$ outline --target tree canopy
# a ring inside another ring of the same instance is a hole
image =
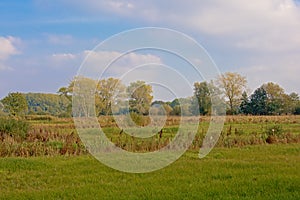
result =
[[[14,93],[10,93],[0,102],[2,102],[4,106],[4,110],[7,110],[11,115],[16,116],[23,115],[27,113],[28,109],[28,107],[27,102],[25,96],[21,93],[18,92]]]
[[[240,105],[241,101],[241,97],[246,88],[247,81],[246,78],[237,73],[227,72],[223,74],[218,78],[218,82],[219,87],[223,89],[223,92],[225,97],[228,101],[228,105],[229,109],[228,110],[229,114],[233,114],[237,113],[239,105]]]
[[[139,114],[147,115],[149,112],[150,107],[152,102],[153,96],[151,95],[153,91],[151,85],[147,85],[144,81],[136,81],[136,82],[129,83],[131,84],[127,87],[127,91],[129,98],[129,104],[130,108],[128,109],[132,112],[135,112]]]
[[[234,114],[267,115],[294,114],[300,114],[300,99],[298,94],[294,92],[290,94],[285,93],[284,89],[279,85],[272,82],[264,83],[249,96],[246,92],[246,78],[236,73],[227,72],[219,77],[217,82],[194,82],[194,96],[182,98],[177,98],[170,102],[158,101],[153,102],[152,87],[143,81],[135,81],[126,86],[118,79],[114,78],[110,78],[99,80],[95,80],[84,77],[76,77],[66,86],[59,88],[58,94],[29,93],[25,94],[19,93],[9,93],[1,102],[3,105],[1,110],[12,115],[37,114],[45,114],[57,116],[68,117],[72,116],[72,97],[77,94],[77,107],[75,111],[82,116],[90,116],[95,109],[97,116],[105,115],[135,113],[139,115],[148,115],[151,107],[151,112],[155,112],[156,114],[181,115],[187,116],[192,115],[210,115],[212,112],[212,103],[222,103],[223,108],[223,99],[227,100],[227,113]],[[74,88],[78,90],[75,95]],[[92,102],[86,102],[87,99]],[[95,104],[95,107],[90,106]]]

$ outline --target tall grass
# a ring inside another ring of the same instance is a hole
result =
[[[6,135],[16,138],[21,139],[25,139],[27,133],[29,129],[29,123],[25,121],[12,118],[0,118],[0,140],[4,141],[3,140]]]
[[[72,120],[68,118],[64,119],[53,118],[47,121],[45,117],[38,118],[31,118],[26,121],[16,119],[0,118],[0,157],[20,156],[24,157],[37,156],[76,155],[86,154],[87,152],[78,135]],[[300,143],[300,116],[227,116],[225,124],[216,146],[229,148],[250,145],[255,145],[296,143]],[[161,130],[155,129],[151,130],[154,136],[147,138],[143,138],[133,137],[120,129],[117,125],[113,117],[99,117],[99,122],[106,136],[117,146],[127,151],[136,152],[145,152],[156,151],[168,145],[176,135],[180,121],[180,117],[168,117],[166,124]],[[201,146],[207,130],[209,126],[210,117],[201,117],[200,121],[193,117],[186,117],[185,121],[191,122],[187,131],[194,129],[198,126],[197,133],[190,147],[193,150],[198,150]]]

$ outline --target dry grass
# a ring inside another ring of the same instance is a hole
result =
[[[78,135],[71,118],[62,119],[55,118],[42,121],[34,120],[29,120],[31,127],[26,135],[25,139],[21,139],[5,133],[0,141],[0,157],[22,156],[20,157],[41,156],[70,155],[77,155],[86,154],[87,152]],[[292,143],[300,143],[300,116],[226,116],[225,124],[217,145],[219,147],[240,147],[248,145],[283,144]],[[119,147],[132,152],[146,152],[158,150],[168,145],[172,140],[176,134],[180,121],[180,117],[168,117],[165,126],[162,130],[155,130],[156,134],[152,137],[143,139],[132,137],[119,129],[113,117],[109,116],[99,117],[99,122],[108,138]],[[189,149],[197,150],[201,147],[204,137],[209,126],[210,117],[201,117],[197,134]],[[191,129],[195,128],[198,124],[197,118],[193,117],[185,117],[185,121],[190,122]],[[279,126],[280,133],[275,128]]]

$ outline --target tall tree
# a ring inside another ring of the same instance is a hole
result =
[[[267,106],[268,114],[280,114],[284,112],[286,107],[285,104],[287,104],[288,98],[286,94],[284,93],[284,89],[277,84],[276,84],[272,82],[270,82],[263,84],[261,87],[266,91],[267,97]]]
[[[71,116],[72,114],[72,97],[74,85],[74,80],[75,82],[76,76],[69,84],[67,87],[63,87],[59,88],[60,89],[56,92],[62,97],[65,97],[69,102],[67,108],[66,115],[67,115]]]
[[[247,94],[245,90],[242,95],[240,107],[240,112],[244,114],[249,114],[251,113],[250,102]]]
[[[261,88],[256,89],[252,95],[250,96],[250,100],[249,104],[250,106],[249,111],[251,114],[258,115],[264,115],[268,114],[267,105],[267,99],[268,101],[267,93],[263,87],[259,87]]]
[[[294,92],[289,95],[289,96],[291,108],[291,113],[295,114],[300,114],[300,99],[298,94]],[[298,113],[297,112],[298,110]]]
[[[124,99],[125,93],[125,86],[121,83],[119,79],[111,78],[107,78],[109,79],[103,79],[99,81],[97,85],[96,96],[96,108],[98,115],[108,115],[112,114],[112,105],[115,104],[119,104],[116,106],[117,110],[115,108],[114,112],[115,114],[120,112],[121,108],[122,110],[121,104]]]
[[[197,114],[198,113],[202,115],[206,115],[210,113],[211,109],[211,98],[209,88],[207,82],[198,82],[194,83],[194,95],[193,102],[191,108],[191,110],[193,114]]]
[[[223,90],[225,97],[228,101],[229,110],[229,114],[233,114],[237,112],[238,106],[239,106],[241,102],[241,97],[244,90],[245,92],[247,82],[246,78],[237,73],[226,72],[226,73],[221,75],[218,79],[218,84]]]
[[[130,108],[129,108],[131,112],[135,112],[139,114],[147,115],[149,112],[149,111],[153,97],[151,94],[152,94],[152,87],[151,85],[147,85],[144,81],[136,81],[136,82],[129,83],[131,84],[127,87],[127,91],[129,98],[129,104]]]
[[[24,115],[28,111],[28,107],[26,99],[22,93],[17,92],[15,93],[10,93],[2,100],[3,106],[4,104],[4,109],[8,111],[11,115],[15,116],[20,115]]]

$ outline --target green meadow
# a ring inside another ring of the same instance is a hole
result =
[[[0,199],[273,199],[300,199],[300,144],[266,144],[264,145],[245,146],[238,148],[215,148],[205,159],[198,159],[198,151],[188,151],[177,161],[165,168],[151,173],[139,174],[130,174],[117,171],[107,167],[88,155],[74,156],[32,157],[28,158],[10,157],[0,159]]]
[[[0,123],[1,134],[0,141],[0,199],[173,199],[290,199],[300,199],[300,116],[227,116],[221,135],[214,149],[203,159],[198,158],[199,150],[209,124],[210,117],[200,117],[200,122],[194,118],[186,118],[194,123],[189,128],[195,128],[199,125],[194,141],[186,153],[172,164],[160,170],[149,173],[133,174],[117,171],[104,165],[89,154],[77,133],[71,118],[57,118],[48,116],[28,116],[23,120],[15,120],[8,118],[1,118]],[[135,139],[120,130],[112,117],[100,117],[99,122],[108,138],[117,145],[127,151],[140,152],[155,151],[165,146],[176,134],[180,122],[179,118],[173,117],[168,118],[165,127],[153,137],[145,139]]]

